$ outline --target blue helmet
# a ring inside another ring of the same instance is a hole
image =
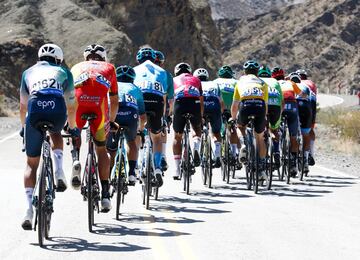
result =
[[[149,60],[153,62],[156,60],[156,55],[154,50],[148,47],[144,47],[146,48],[142,48],[137,52],[136,59],[139,63],[143,63],[144,61]]]
[[[116,73],[117,79],[121,82],[122,79],[126,78],[135,79],[136,75],[135,70],[130,66],[126,65],[122,65],[116,68]]]

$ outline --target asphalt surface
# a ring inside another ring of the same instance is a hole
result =
[[[141,195],[141,185],[131,187],[123,205],[121,219],[115,220],[114,208],[108,213],[95,214],[94,234],[87,231],[87,204],[83,201],[79,192],[70,187],[63,193],[58,193],[55,201],[50,240],[45,242],[45,248],[40,248],[37,243],[37,233],[33,231],[23,231],[20,225],[24,215],[25,199],[23,187],[23,175],[25,156],[21,151],[21,138],[14,134],[0,140],[0,165],[2,180],[0,185],[2,192],[0,218],[2,225],[0,232],[0,259],[112,259],[116,258],[133,259],[360,259],[360,179],[331,169],[331,164],[326,167],[318,166],[312,167],[308,178],[301,182],[297,179],[293,179],[290,185],[274,180],[272,191],[260,190],[258,196],[245,188],[244,170],[238,172],[228,185],[222,182],[219,169],[214,172],[214,188],[210,189],[204,187],[201,183],[200,170],[195,173],[191,185],[191,195],[186,195],[182,190],[182,183],[171,178],[174,167],[171,148],[168,144],[167,154],[170,167],[166,174],[164,187],[160,188],[159,201],[151,200],[151,210],[146,210],[142,204]],[[71,161],[69,147],[65,147],[65,159],[64,166],[69,182],[71,169]],[[86,154],[83,150],[82,157]]]

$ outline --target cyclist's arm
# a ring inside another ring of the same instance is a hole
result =
[[[118,99],[118,86],[116,76],[116,72],[114,67],[112,65],[111,81],[111,85],[109,93],[110,107],[110,121],[113,122],[117,119],[116,118],[118,111],[119,106]]]
[[[235,86],[233,100],[231,107],[231,116],[233,120],[236,120],[237,112],[238,114],[238,109],[240,101],[240,94],[238,89],[239,87],[237,83]]]
[[[172,115],[173,113],[173,99],[170,99],[168,100],[169,104],[169,115]]]
[[[67,74],[67,79],[64,83],[64,97],[67,109],[67,113],[68,117],[67,119],[70,129],[74,129],[76,126],[76,111],[78,106],[77,101],[75,97],[74,83],[72,74],[69,70],[65,69]]]
[[[27,110],[27,106],[29,94],[29,91],[26,83],[25,76],[25,71],[22,76],[21,84],[20,89],[20,118],[22,126],[26,125],[25,124]]]

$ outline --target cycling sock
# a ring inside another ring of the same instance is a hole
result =
[[[166,158],[165,153],[166,155],[166,146],[167,144],[166,143],[162,143],[162,149],[163,157]]]
[[[179,174],[181,159],[181,155],[174,155],[174,159],[176,168],[176,172],[178,176]]]
[[[304,151],[304,156],[307,161],[309,157],[309,151]]]
[[[312,140],[310,142],[310,153],[313,157],[314,153],[314,142],[316,141]]]
[[[54,158],[55,168],[55,172],[60,169],[62,169],[63,163],[63,150],[59,149],[55,149],[54,151],[53,149]]]
[[[200,143],[200,138],[198,137],[194,137],[193,140],[194,146],[194,150],[198,151],[199,153]]]
[[[129,160],[129,175],[131,175],[135,176],[135,170],[137,162],[138,161],[133,160]]]
[[[109,181],[107,180],[101,180],[102,192],[103,197],[104,195],[104,194],[109,192]]]
[[[26,188],[25,189],[26,198],[28,205],[28,209],[32,211],[33,211],[32,204],[32,199],[34,188],[28,187]]]
[[[238,149],[237,144],[232,144],[230,145],[233,156],[236,157],[236,156]]]
[[[161,168],[161,163],[162,153],[160,152],[155,152],[154,155],[154,159],[155,169]]]
[[[215,143],[214,141],[214,145],[215,147],[214,152],[215,158],[216,158],[220,157],[221,149],[221,143],[216,141]]]
[[[273,140],[273,151],[275,152],[279,152],[279,141],[278,141],[274,139]]]

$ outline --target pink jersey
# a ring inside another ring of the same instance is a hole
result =
[[[314,82],[310,80],[302,80],[302,83],[305,83],[311,90],[316,96],[317,94],[317,88]]]
[[[187,73],[185,73],[173,78],[174,84],[174,95],[175,99],[178,99],[186,97],[187,98],[198,98],[203,95],[202,94],[202,89],[201,82],[198,78],[193,76],[194,75]]]

